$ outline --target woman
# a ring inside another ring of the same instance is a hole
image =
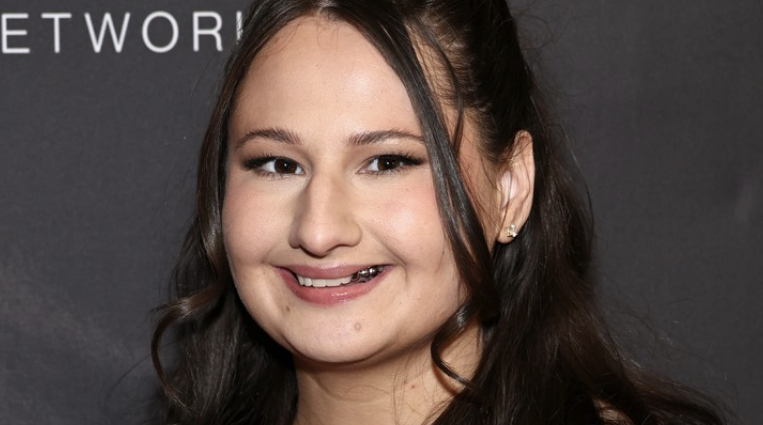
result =
[[[153,342],[154,359],[168,397],[167,423],[200,424],[561,424],[721,424],[719,417],[685,389],[651,377],[620,356],[596,313],[588,271],[591,250],[589,221],[544,124],[536,86],[518,45],[515,24],[504,1],[465,1],[263,0],[252,6],[238,50],[234,53],[202,149],[198,175],[197,214],[174,277],[178,299],[164,308]],[[160,336],[173,324],[178,333],[180,357],[169,378],[158,361]]]

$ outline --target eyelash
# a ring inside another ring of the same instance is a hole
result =
[[[267,154],[251,158],[244,161],[244,167],[249,170],[251,170],[262,176],[269,178],[284,178],[291,175],[297,174],[299,173],[282,173],[271,171],[265,171],[264,166],[269,163],[280,160],[285,161],[301,170],[301,166],[296,162],[288,158],[280,156]]]
[[[303,173],[302,167],[297,162],[285,157],[267,154],[244,160],[244,167],[268,178],[283,178],[293,175],[299,175]],[[366,174],[378,175],[395,173],[424,164],[425,160],[419,157],[404,153],[389,153],[371,157],[366,163],[364,169],[371,167],[375,162],[377,170],[365,171]],[[263,170],[267,163],[282,160],[287,162],[292,166],[296,166],[299,171],[292,173],[282,173]],[[394,168],[387,170],[378,170],[379,161],[397,161],[398,165]]]
[[[369,171],[368,173],[377,175],[394,173],[403,171],[411,167],[415,167],[421,165],[425,162],[424,159],[403,153],[389,153],[387,154],[379,155],[372,158],[368,161],[366,167],[369,167],[372,163],[376,162],[378,168],[378,162],[382,160],[392,160],[400,162],[399,166],[390,170]]]

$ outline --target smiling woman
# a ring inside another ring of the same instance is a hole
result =
[[[440,223],[426,147],[421,139],[418,122],[402,83],[375,48],[351,25],[317,18],[301,18],[284,27],[256,58],[241,86],[238,101],[230,121],[229,140],[247,140],[230,151],[222,220],[225,245],[234,281],[242,301],[257,323],[277,342],[294,353],[298,371],[302,362],[353,363],[354,369],[386,357],[428,357],[428,347],[420,345],[462,302],[456,269]],[[374,278],[352,282],[353,274],[372,274]]]
[[[153,342],[154,359],[168,398],[166,423],[200,424],[593,424],[721,424],[721,420],[685,389],[648,376],[621,357],[597,315],[587,274],[590,254],[589,224],[547,131],[533,80],[518,45],[514,21],[503,1],[272,1],[253,4],[238,49],[233,55],[200,157],[196,216],[174,277],[178,300],[164,307]],[[160,365],[158,347],[163,332],[177,325],[182,350],[170,377]]]

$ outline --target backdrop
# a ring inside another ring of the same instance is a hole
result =
[[[150,309],[166,299],[168,275],[190,213],[196,154],[217,85],[225,52],[236,42],[237,11],[246,9],[245,1],[174,0],[96,2],[81,0],[0,0],[0,413],[4,424],[142,424],[156,384],[149,363]],[[597,273],[604,304],[621,340],[640,361],[724,400],[739,416],[738,423],[755,424],[763,415],[762,328],[763,220],[763,53],[763,3],[753,0],[643,0],[636,2],[528,0],[515,5],[532,59],[545,70],[545,85],[557,103],[557,122],[565,129],[592,198],[597,230]]]

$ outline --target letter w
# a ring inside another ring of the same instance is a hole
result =
[[[85,13],[85,17],[94,51],[97,53],[101,52],[107,29],[110,33],[115,50],[117,53],[121,53],[130,17],[130,13],[128,11],[124,16],[121,29],[120,34],[117,36],[115,27],[110,13],[105,13],[100,28],[100,32],[96,38],[95,29],[91,17],[89,13]]]

